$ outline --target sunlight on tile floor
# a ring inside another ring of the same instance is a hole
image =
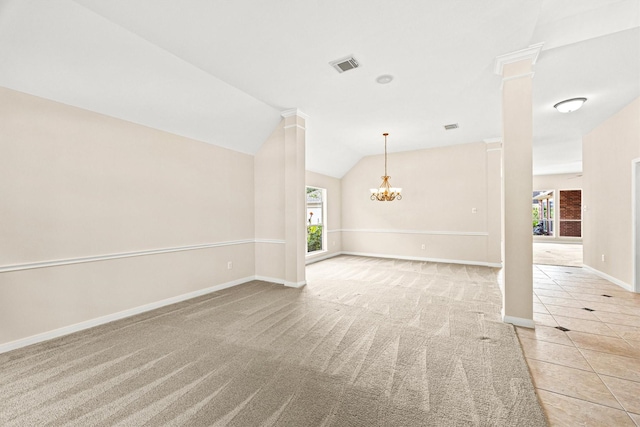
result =
[[[579,243],[537,242],[533,242],[533,263],[536,264],[555,265],[581,267],[583,263],[583,245]]]
[[[546,265],[534,265],[534,318],[536,329],[516,328],[539,397],[551,426],[640,426],[640,294],[629,292],[581,268]],[[567,328],[566,332],[556,327]]]

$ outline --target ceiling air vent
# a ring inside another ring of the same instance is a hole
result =
[[[344,58],[328,63],[333,67],[340,73],[353,69],[358,67],[359,65],[357,61],[353,56],[351,56]]]
[[[458,124],[456,123],[452,124],[444,125],[445,130],[451,130],[459,128]]]

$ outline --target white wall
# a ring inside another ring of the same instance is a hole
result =
[[[381,256],[422,259],[478,264],[499,264],[499,245],[500,239],[489,239],[489,227],[499,233],[499,216],[496,227],[490,227],[493,216],[487,215],[491,207],[499,213],[499,206],[489,206],[489,199],[498,204],[499,200],[491,195],[500,188],[488,187],[488,181],[492,175],[487,168],[489,154],[485,142],[391,154],[387,157],[391,185],[403,188],[401,201],[385,202],[371,201],[369,189],[379,185],[384,171],[384,157],[380,155],[363,158],[342,179],[342,252]],[[492,172],[499,175],[499,162],[492,162]],[[488,251],[488,240],[494,241],[498,250]]]
[[[3,119],[0,142],[0,323],[0,345],[187,294],[253,277],[255,273],[254,246],[254,162],[251,156],[10,90],[0,87],[0,115]],[[210,245],[204,249],[159,253],[153,251],[182,249],[194,245]],[[88,257],[98,257],[96,262],[76,263]],[[131,256],[131,252],[152,251],[145,256]],[[233,262],[233,269],[227,269],[227,261]]]
[[[631,289],[633,281],[632,230],[632,160],[640,157],[640,98],[638,98],[605,121],[583,138],[583,206],[587,206],[583,213],[583,256],[585,265],[610,277],[621,285]],[[601,261],[604,254],[606,261]]]

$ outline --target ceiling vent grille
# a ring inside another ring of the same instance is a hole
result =
[[[340,73],[359,67],[359,63],[357,61],[353,56],[351,56],[344,58],[328,63]]]
[[[452,124],[444,125],[445,130],[451,130],[459,128],[458,124],[456,123]]]

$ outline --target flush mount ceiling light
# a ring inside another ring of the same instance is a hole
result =
[[[391,75],[386,74],[378,77],[377,76],[376,82],[380,84],[386,84],[390,83],[393,79],[393,76]]]
[[[402,198],[401,194],[402,188],[391,187],[389,180],[390,177],[387,174],[387,139],[388,133],[383,133],[385,140],[385,154],[384,152],[385,165],[384,176],[382,176],[383,181],[378,188],[374,188],[370,189],[371,193],[371,200],[386,201],[401,200]]]
[[[558,103],[553,106],[561,113],[567,113],[575,111],[582,107],[582,106],[588,99],[581,97],[579,98],[574,98],[565,100]]]

